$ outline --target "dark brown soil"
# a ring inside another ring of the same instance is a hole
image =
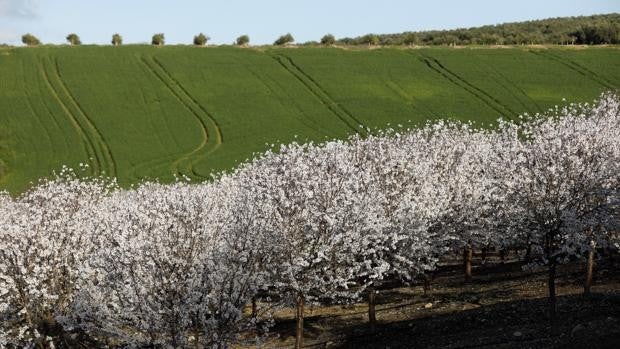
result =
[[[556,284],[558,291],[558,320],[553,328],[548,317],[546,269],[523,271],[521,262],[515,261],[503,264],[496,258],[483,265],[478,257],[475,261],[472,284],[464,284],[462,266],[453,261],[439,268],[433,282],[432,296],[424,296],[421,285],[383,289],[378,296],[377,314],[378,326],[375,333],[369,333],[367,322],[367,306],[363,303],[347,306],[307,307],[305,323],[305,346],[309,348],[532,348],[620,348],[620,261],[613,262],[610,258],[597,260],[592,294],[587,297],[582,295],[585,261],[575,261],[559,268]],[[295,322],[292,309],[286,309],[276,315],[277,326],[273,329],[274,338],[265,343],[267,347],[287,348],[293,346]]]

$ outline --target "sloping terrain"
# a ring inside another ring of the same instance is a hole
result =
[[[0,188],[16,193],[23,191],[33,181],[65,166],[76,168],[87,163],[86,175],[104,174],[117,177],[122,185],[129,185],[145,178],[169,181],[180,175],[197,180],[208,178],[211,172],[227,169],[274,144],[345,137],[354,133],[365,134],[368,129],[416,125],[430,119],[451,118],[489,123],[500,117],[513,118],[522,113],[536,113],[561,103],[563,98],[571,102],[590,101],[603,91],[620,87],[620,51],[617,47],[561,48],[452,49],[446,48],[402,49],[281,48],[255,49],[226,47],[202,48],[183,46],[150,47],[129,45],[120,47],[48,47],[0,49]]]

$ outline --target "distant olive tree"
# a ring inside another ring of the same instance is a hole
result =
[[[193,43],[194,45],[199,46],[204,46],[211,38],[202,33],[197,34],[199,35],[194,36]]]
[[[236,40],[236,45],[240,46],[244,46],[250,43],[250,39],[248,35],[240,35]]]
[[[336,41],[335,37],[331,34],[325,34],[321,39],[321,44],[324,45],[334,45]]]
[[[112,36],[112,40],[111,41],[112,45],[117,46],[122,45],[123,41],[123,39],[121,35],[117,33]]]
[[[418,36],[414,33],[408,33],[403,40],[403,43],[407,45],[412,45],[416,44],[419,40],[418,41]]]
[[[41,44],[40,40],[36,37],[33,35],[29,33],[22,35],[22,43],[23,43],[28,46],[36,46]]]
[[[293,37],[290,33],[287,33],[287,34],[280,36],[274,43],[274,45],[280,46],[285,45],[291,43],[295,41]]]
[[[158,34],[154,34],[152,38],[152,45],[155,45],[160,46],[165,44],[165,37],[163,33],[156,33]]]
[[[363,37],[362,36],[361,42],[362,44],[375,45],[379,44],[380,40],[379,36],[374,34],[368,34]]]
[[[68,34],[66,38],[67,42],[71,44],[72,45],[81,45],[81,41],[78,35],[74,33],[70,33],[72,34]]]

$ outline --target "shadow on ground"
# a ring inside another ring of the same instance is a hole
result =
[[[355,348],[536,348],[620,348],[620,294],[594,294],[588,297],[578,295],[558,297],[558,319],[555,331],[551,328],[547,312],[547,300],[543,298],[500,303],[439,315],[433,315],[418,319],[381,324],[375,333],[369,333],[364,325],[345,326],[339,327],[344,339],[321,343],[317,343],[314,347]]]
[[[306,308],[305,325],[305,348],[497,348],[501,349],[552,348],[620,348],[620,266],[612,260],[597,260],[593,295],[582,296],[583,261],[575,261],[559,268],[556,284],[558,288],[558,313],[556,325],[553,329],[548,316],[546,270],[524,270],[522,262],[478,264],[474,270],[474,281],[466,285],[463,281],[462,269],[457,265],[445,265],[434,276],[431,296],[423,295],[421,285],[404,286],[394,282],[383,287],[377,297],[377,330],[373,333],[368,331],[366,303],[344,306]],[[267,347],[290,348],[294,341],[295,320],[290,314],[280,317],[272,331],[275,337]]]

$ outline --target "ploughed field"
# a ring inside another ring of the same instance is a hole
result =
[[[572,102],[591,101],[605,90],[616,90],[620,85],[620,50],[616,47],[560,48],[531,47],[496,49],[472,48],[457,49],[441,48],[405,49],[277,48],[257,49],[252,48],[167,46],[161,47],[132,45],[119,47],[48,47],[0,49],[0,188],[16,193],[23,191],[34,181],[65,165],[75,168],[87,163],[86,175],[106,175],[116,177],[123,186],[146,178],[170,181],[180,174],[196,180],[208,178],[211,172],[225,170],[274,144],[342,138],[355,133],[365,134],[367,129],[414,126],[430,119],[451,118],[489,123],[500,117],[515,118],[522,113],[538,113],[562,102],[563,97]]]

